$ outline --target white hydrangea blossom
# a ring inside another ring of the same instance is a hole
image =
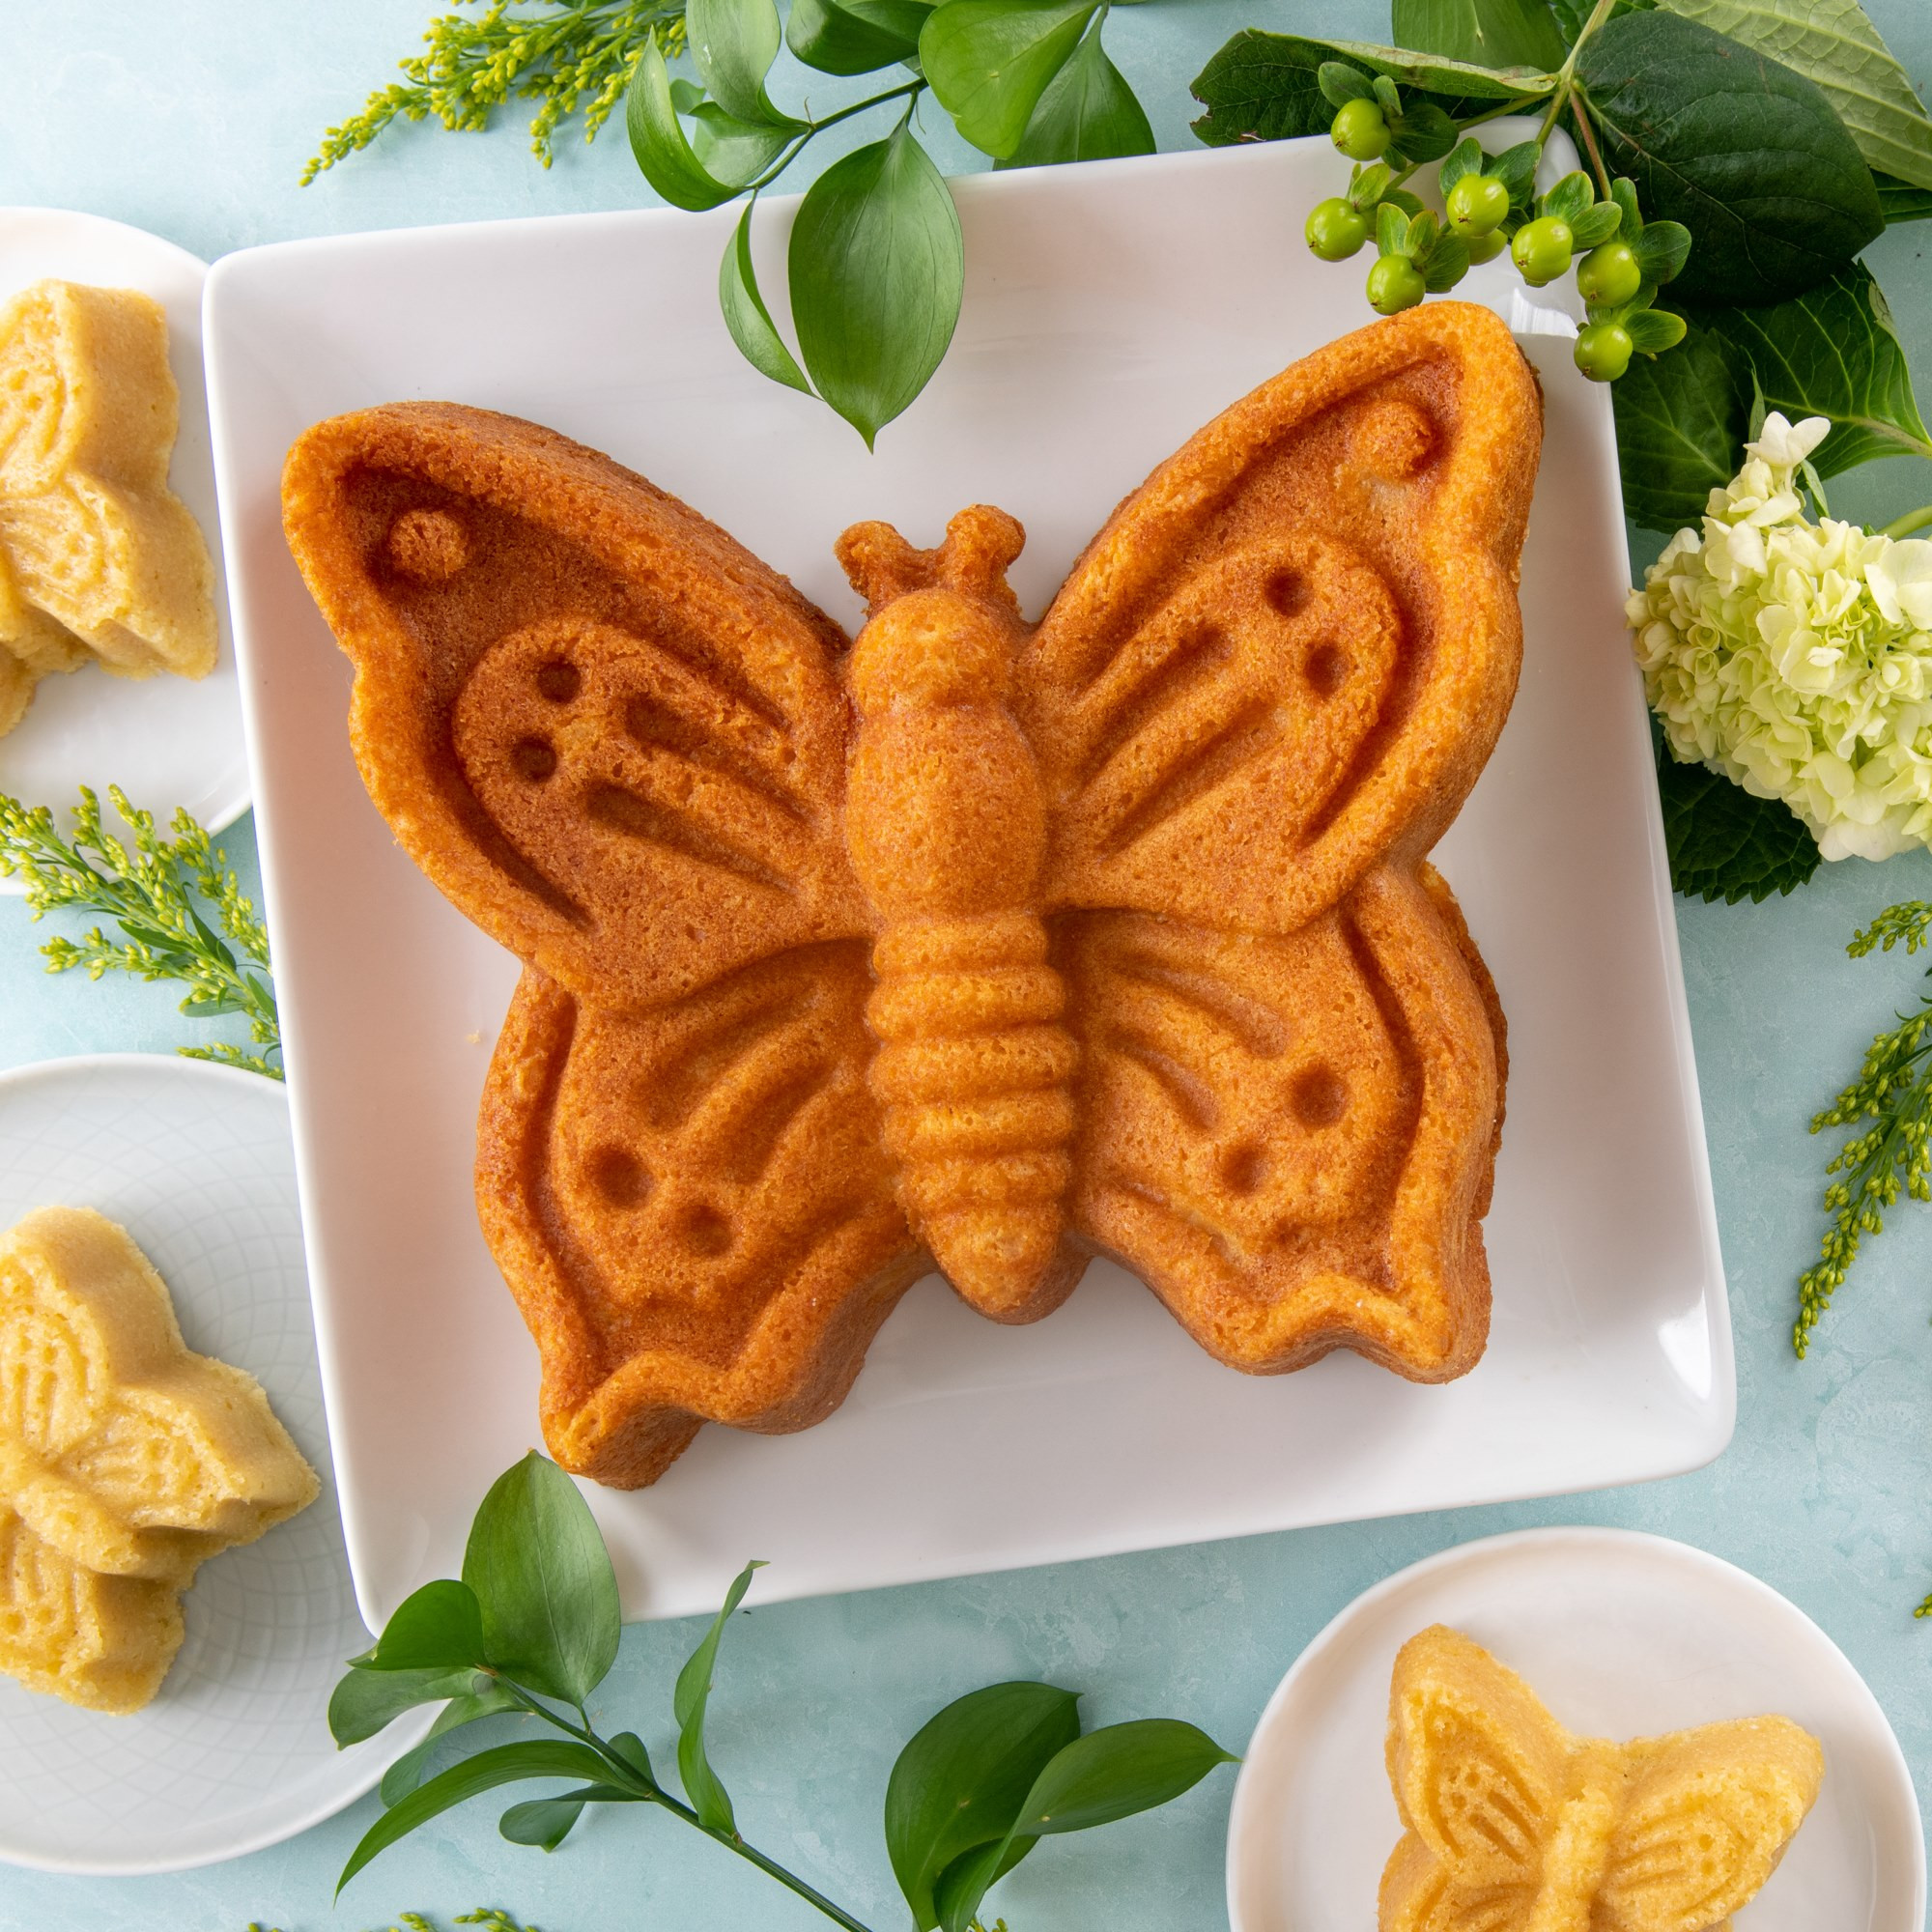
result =
[[[1757,796],[1781,799],[1811,828],[1825,859],[1888,857],[1912,845],[1932,844],[1932,541],[1890,539],[1829,518],[1806,522],[1793,475],[1830,430],[1827,418],[1794,424],[1772,412],[1730,486],[1712,492],[1700,531],[1679,530],[1627,606],[1650,702],[1677,757],[1719,770]]]

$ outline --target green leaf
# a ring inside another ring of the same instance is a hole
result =
[[[1932,123],[1909,77],[1857,0],[1659,0],[1666,10],[1717,31],[1816,83],[1828,98],[1869,167],[1932,191]]]
[[[331,1734],[338,1747],[347,1747],[376,1735],[396,1718],[420,1705],[467,1695],[480,1683],[490,1683],[470,1669],[377,1670],[363,1664],[355,1666],[338,1682],[330,1698],[327,1717]]]
[[[996,168],[1034,166],[1152,154],[1156,145],[1150,122],[1130,86],[1103,49],[1098,26],[1091,29],[1044,91],[1017,149]]]
[[[889,139],[857,150],[835,162],[808,191],[794,220],[788,258],[792,312],[804,364],[821,397],[858,429],[870,448],[879,430],[912,404],[938,365],[956,327],[963,286],[963,246],[958,220],[947,185],[903,122]]]
[[[679,1731],[677,1750],[679,1773],[687,1798],[706,1830],[734,1833],[736,1829],[730,1799],[710,1765],[705,1746],[704,1725],[718,1647],[727,1621],[742,1601],[755,1569],[763,1565],[755,1560],[748,1564],[730,1585],[721,1608],[707,1632],[679,1673],[674,1689],[673,1709]]]
[[[1721,775],[1697,764],[1679,764],[1665,748],[1659,751],[1658,775],[1673,890],[1686,896],[1736,904],[1747,898],[1759,903],[1775,893],[1786,895],[1810,879],[1821,862],[1818,847],[1809,830],[1780,800],[1757,798]]]
[[[1039,1683],[1016,1682],[989,1686],[952,1702],[928,1720],[902,1749],[893,1769],[886,1793],[884,1824],[889,1858],[920,1932],[927,1932],[940,1922],[933,1889],[938,1880],[965,1853],[1002,1841],[1041,1768],[1079,1733],[1077,1694]]]
[[[1406,212],[1391,200],[1385,200],[1378,207],[1376,232],[1378,256],[1410,254],[1413,219]]]
[[[943,1932],[973,1932],[979,1923],[979,1910],[988,1889],[1030,1853],[1038,1842],[1037,1835],[1012,1835],[979,1846],[959,1857],[941,1874],[933,1889],[937,1923]]]
[[[1888,175],[1875,172],[1874,179],[1887,222],[1890,225],[1932,216],[1932,191],[1920,188]]]
[[[1660,284],[1671,281],[1680,273],[1689,254],[1690,243],[1690,232],[1678,222],[1661,220],[1643,224],[1635,235],[1633,245],[1643,278],[1649,282]]]
[[[523,1802],[507,1808],[499,1819],[499,1833],[505,1840],[552,1852],[558,1848],[580,1818],[587,1801],[573,1793],[556,1798]]]
[[[486,1651],[493,1665],[528,1689],[581,1705],[608,1673],[617,1655],[622,1618],[614,1574],[596,1521],[572,1479],[553,1463],[532,1452],[494,1484],[473,1519],[463,1566],[463,1577],[480,1601]]]
[[[1538,144],[1534,140],[1519,143],[1489,159],[1484,170],[1501,182],[1509,192],[1512,206],[1527,209],[1534,196],[1535,174],[1542,155]]]
[[[1470,135],[1462,139],[1444,159],[1438,174],[1438,186],[1444,193],[1459,181],[1469,176],[1484,173],[1486,156],[1475,135]]]
[[[439,1579],[421,1587],[400,1605],[389,1620],[364,1667],[383,1670],[478,1668],[485,1664],[480,1604],[469,1586],[453,1579]]]
[[[795,56],[810,67],[832,74],[852,75],[913,60],[917,56],[919,36],[932,8],[925,0],[793,0],[785,23],[785,40]]]
[[[1192,92],[1208,111],[1193,123],[1194,131],[1208,146],[1298,137],[1327,131],[1334,112],[1321,90],[1317,75],[1323,61],[1345,60],[1364,74],[1386,73],[1411,90],[1406,104],[1432,101],[1454,120],[1463,120],[1520,95],[1547,96],[1556,85],[1553,74],[1525,74],[1501,77],[1484,69],[1361,43],[1327,42],[1251,29],[1235,36],[1214,54],[1192,84]]]
[[[1590,177],[1579,171],[1573,171],[1559,179],[1540,200],[1538,206],[1542,213],[1572,223],[1592,208],[1596,199]]]
[[[1013,154],[1046,87],[1075,48],[1099,0],[949,0],[930,14],[920,36],[920,63],[936,98],[952,117],[962,136],[988,155],[1000,158]]]
[[[1632,339],[1634,348],[1639,355],[1652,355],[1671,350],[1684,340],[1688,327],[1683,317],[1668,311],[1653,309],[1642,309],[1626,316],[1624,325]]]
[[[488,1686],[484,1690],[451,1698],[438,1715],[424,1740],[398,1758],[384,1774],[379,1792],[384,1807],[393,1805],[421,1782],[424,1771],[439,1742],[448,1733],[479,1719],[508,1713],[519,1708],[511,1694],[497,1682],[480,1679]]]
[[[690,146],[700,166],[715,180],[742,189],[764,173],[793,140],[796,130],[783,126],[768,126],[737,121],[715,102],[703,102],[691,112],[694,128]]]
[[[710,96],[726,115],[739,122],[797,129],[800,125],[772,106],[763,85],[783,40],[774,0],[688,0],[686,18],[689,47],[695,65]]]
[[[1750,378],[1745,359],[1716,331],[1692,322],[1682,346],[1654,361],[1638,357],[1612,388],[1626,515],[1635,524],[1666,534],[1699,524],[1711,490],[1727,485],[1741,463],[1749,409]]]
[[[614,1753],[633,1768],[646,1783],[655,1785],[656,1779],[646,1748],[636,1733],[622,1731],[608,1741]]]
[[[1681,221],[1690,232],[1692,248],[1677,288],[1687,300],[1760,303],[1801,293],[1855,255],[1882,230],[1885,220],[1869,172],[1827,98],[1814,83],[1696,23],[1666,13],[1641,13],[1609,21],[1584,46],[1577,71],[1601,128],[1605,157],[1612,169],[1634,179],[1645,208],[1658,217]]]
[[[1041,1770],[1012,1827],[1013,1833],[1039,1835],[1087,1830],[1164,1804],[1187,1791],[1220,1765],[1238,1761],[1196,1726],[1179,1720],[1153,1719],[1103,1727],[1070,1742]]]
[[[1585,252],[1617,237],[1621,222],[1621,213],[1614,202],[1599,202],[1585,209],[1571,221],[1575,248],[1579,252]]]
[[[1546,71],[1561,67],[1568,47],[1546,0],[1391,0],[1391,39],[1401,46],[1492,69],[1523,68]]]
[[[1835,426],[1811,458],[1821,474],[1829,477],[1877,457],[1912,454],[1932,459],[1932,443],[1915,399],[1907,360],[1883,293],[1863,264],[1854,262],[1806,294],[1768,307],[1719,310],[1699,318],[1725,335],[1748,360],[1768,410],[1781,411],[1793,422],[1811,415],[1829,416]]]
[[[654,38],[645,39],[626,98],[626,126],[635,160],[654,191],[668,204],[692,212],[701,212],[730,199],[739,191],[735,185],[715,180],[697,160],[679,124],[665,62]]]
[[[751,224],[756,197],[747,207],[721,260],[719,297],[724,319],[736,345],[752,365],[767,378],[810,395],[810,386],[774,324],[756,282],[750,243]]]
[[[536,1740],[500,1746],[467,1758],[410,1794],[380,1817],[355,1847],[337,1882],[336,1894],[380,1853],[445,1810],[490,1789],[526,1778],[558,1776],[598,1779],[609,1769],[591,1747],[566,1740]]]
[[[1445,231],[1435,237],[1424,254],[1419,257],[1417,265],[1423,273],[1426,289],[1431,293],[1445,293],[1457,286],[1467,272],[1470,265],[1467,244],[1461,236]]]
[[[1322,61],[1317,69],[1317,80],[1323,97],[1338,110],[1351,100],[1359,99],[1376,99],[1376,91],[1369,76],[1357,68],[1340,61]]]
[[[1457,125],[1439,104],[1426,99],[1414,101],[1389,123],[1393,143],[1391,151],[1407,161],[1421,163],[1438,159],[1451,152],[1458,138]]]

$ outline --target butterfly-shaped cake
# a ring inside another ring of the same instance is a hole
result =
[[[1380,1886],[1378,1932],[1719,1932],[1767,1882],[1817,1796],[1825,1767],[1817,1740],[1787,1719],[1774,1716],[1725,1721],[1625,1744],[1572,1736],[1520,1679],[1463,1634],[1436,1625],[1410,1639],[1398,1654],[1391,1688],[1386,1761],[1406,1832],[1389,1861]]]
[[[1422,1381],[1462,1375],[1482,1351],[1490,1295],[1481,1234],[1502,1108],[1502,1015],[1453,898],[1424,859],[1477,778],[1507,714],[1520,661],[1516,579],[1540,441],[1539,392],[1505,327],[1484,309],[1442,302],[1343,338],[1234,405],[1125,498],[1033,626],[1005,582],[1023,532],[998,509],[962,510],[934,551],[866,523],[837,546],[869,614],[856,640],[713,524],[610,460],[529,423],[445,404],[394,404],[320,423],[295,444],[284,476],[285,529],[313,594],[356,670],[350,731],[368,790],[405,848],[451,900],[526,962],[482,1101],[477,1179],[482,1225],[543,1352],[546,1437],[564,1466],[620,1487],[654,1481],[706,1419],[775,1433],[829,1414],[898,1294],[935,1263],[969,1304],[1005,1322],[1049,1313],[1095,1253],[1122,1260],[1214,1356],[1256,1374],[1292,1370],[1345,1346]]]
[[[184,1637],[180,1596],[208,1558],[255,1539],[315,1499],[319,1483],[249,1375],[185,1349],[165,1285],[123,1228],[89,1210],[49,1207],[29,1215],[0,1238],[0,1671],[94,1710],[129,1713],[153,1696]]]

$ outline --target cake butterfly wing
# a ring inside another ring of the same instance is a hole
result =
[[[1635,1932],[1659,1924],[1716,1925],[1751,1899],[1771,1876],[1815,1798],[1823,1767],[1818,1745],[1797,1725],[1777,1717],[1723,1722],[1629,1746],[1634,1774],[1592,1921],[1605,1932]]]
[[[847,719],[833,662],[845,638],[783,580],[721,530],[641,478],[543,428],[451,405],[401,404],[327,420],[293,447],[284,475],[284,526],[312,593],[356,670],[351,734],[368,791],[413,860],[463,912],[554,980],[606,1006],[656,1004],[784,948],[849,936],[865,924],[838,829]]]
[[[1341,339],[1264,384],[1197,434],[1122,504],[1074,568],[1041,623],[1015,680],[1055,818],[1049,897],[1067,906],[1126,908],[1258,932],[1290,932],[1337,900],[1386,853],[1424,853],[1457,810],[1493,744],[1514,692],[1521,645],[1514,586],[1539,438],[1539,401],[1531,373],[1500,320],[1460,302],[1423,307]]]

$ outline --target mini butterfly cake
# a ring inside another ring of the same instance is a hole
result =
[[[545,1434],[564,1466],[622,1487],[653,1481],[707,1419],[773,1433],[813,1423],[841,1401],[878,1326],[908,1284],[935,1263],[971,1306],[1009,1323],[1050,1312],[1094,1254],[1119,1257],[1221,1361],[1271,1375],[1348,1347],[1420,1381],[1460,1376],[1482,1352],[1490,1296],[1481,1233],[1502,1109],[1501,1012],[1448,889],[1424,860],[1481,771],[1510,705],[1520,655],[1515,579],[1541,437],[1535,383],[1503,325],[1484,309],[1443,302],[1344,338],[1233,405],[1121,504],[1035,627],[1005,582],[1024,535],[1000,510],[967,508],[931,551],[876,523],[848,529],[837,551],[868,613],[856,641],[718,527],[613,462],[530,424],[444,404],[398,404],[318,424],[295,445],[283,480],[288,539],[355,672],[351,736],[371,797],[428,877],[526,964],[482,1102],[477,1180],[482,1226],[543,1353]]]
[[[161,669],[199,679],[213,668],[217,648],[212,564],[200,529],[166,482],[178,426],[179,394],[168,364],[166,318],[156,302],[137,292],[46,280],[0,306],[0,735],[20,720],[40,677],[95,661],[119,675],[141,677]]]
[[[249,1375],[185,1348],[166,1287],[125,1230],[91,1210],[48,1207],[29,1215],[0,1238],[0,1668],[29,1687],[100,1712],[130,1714],[152,1699],[183,1640],[181,1596],[204,1560],[257,1538],[314,1500],[320,1485]]]
[[[1406,1832],[1386,1867],[1379,1892],[1378,1932],[1717,1932],[1763,1888],[1816,1799],[1825,1768],[1817,1740],[1778,1716],[1728,1721],[1623,1744],[1574,1737],[1556,1722],[1521,1679],[1463,1634],[1435,1625],[1403,1645],[1393,1672],[1386,1750],[1389,1774]]]

